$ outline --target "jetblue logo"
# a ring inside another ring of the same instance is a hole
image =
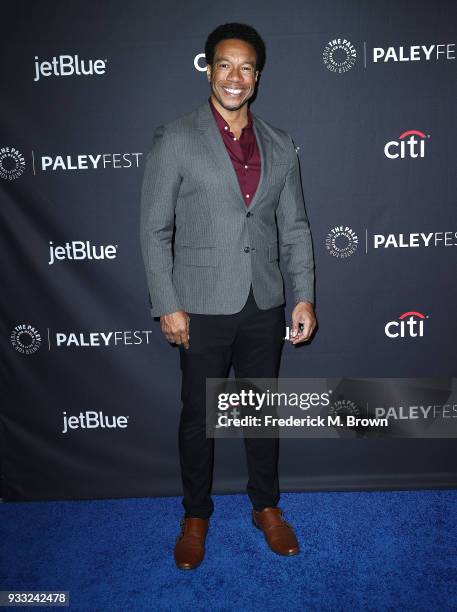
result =
[[[90,241],[77,241],[66,242],[64,245],[54,246],[52,241],[49,242],[49,265],[53,265],[56,260],[103,260],[107,259],[111,260],[117,258],[117,253],[118,245],[102,245],[96,246],[91,244]]]
[[[103,412],[90,411],[80,412],[78,416],[74,415],[70,416],[69,417],[65,411],[62,413],[63,419],[63,429],[61,433],[67,434],[69,430],[84,429],[106,429],[127,429],[129,416],[108,416],[103,414]]]
[[[34,82],[38,82],[41,77],[45,77],[54,76],[58,77],[65,76],[92,76],[105,74],[106,70],[107,59],[80,59],[78,55],[59,55],[43,61],[39,60],[38,56],[35,56],[35,73]]]

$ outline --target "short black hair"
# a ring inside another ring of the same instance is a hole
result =
[[[256,70],[262,71],[265,64],[266,54],[266,50],[264,41],[255,29],[251,26],[235,22],[220,25],[210,33],[205,44],[205,55],[207,64],[212,65],[214,58],[214,53],[216,46],[220,41],[233,38],[242,40],[252,45],[256,53]]]

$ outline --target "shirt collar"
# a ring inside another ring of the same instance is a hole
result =
[[[230,130],[230,127],[226,121],[216,108],[212,102],[211,97],[209,97],[208,102],[220,131],[223,132]],[[247,113],[248,119],[248,124],[242,129],[247,130],[251,130],[253,124],[252,115],[248,107]],[[227,127],[227,130],[224,128]]]

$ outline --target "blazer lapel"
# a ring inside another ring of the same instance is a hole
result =
[[[197,115],[198,127],[205,146],[209,148],[220,170],[221,176],[221,184],[227,183],[237,202],[244,210],[252,210],[260,199],[264,189],[268,182],[269,174],[271,170],[272,156],[272,152],[271,139],[262,124],[257,118],[255,114],[251,112],[253,119],[253,126],[259,150],[261,162],[261,172],[258,186],[249,207],[247,207],[241,193],[240,187],[236,173],[215,120],[212,114],[208,100],[197,109]]]

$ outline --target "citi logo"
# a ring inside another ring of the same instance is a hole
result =
[[[198,71],[202,72],[206,72],[207,66],[206,58],[205,53],[198,53],[194,58],[194,68]],[[204,64],[201,64],[200,61],[204,61]]]
[[[408,311],[399,316],[397,321],[396,319],[385,324],[385,333],[388,338],[403,338],[407,337],[414,338],[424,336],[424,320],[429,318],[423,314],[416,311]]]
[[[102,245],[96,246],[91,244],[90,241],[77,241],[66,242],[64,245],[54,246],[52,241],[49,241],[49,265],[53,265],[56,260],[96,260],[115,259],[117,256],[118,245]]]
[[[63,411],[63,429],[61,433],[65,434],[69,432],[69,430],[82,429],[96,429],[100,428],[115,429],[127,429],[129,416],[112,416],[104,415],[103,412],[90,411],[80,412],[78,416],[74,415],[68,417],[66,411]]]
[[[49,62],[48,60],[40,61],[37,55],[35,58],[35,75],[34,82],[38,82],[41,77],[58,76],[89,76],[105,74],[106,70],[107,59],[87,59],[89,60],[80,59],[78,55],[60,55],[53,57]]]
[[[387,143],[384,148],[384,153],[387,158],[392,159],[403,158],[425,158],[425,142],[431,136],[425,134],[421,131],[417,130],[409,130],[402,133],[397,141],[394,140]]]

